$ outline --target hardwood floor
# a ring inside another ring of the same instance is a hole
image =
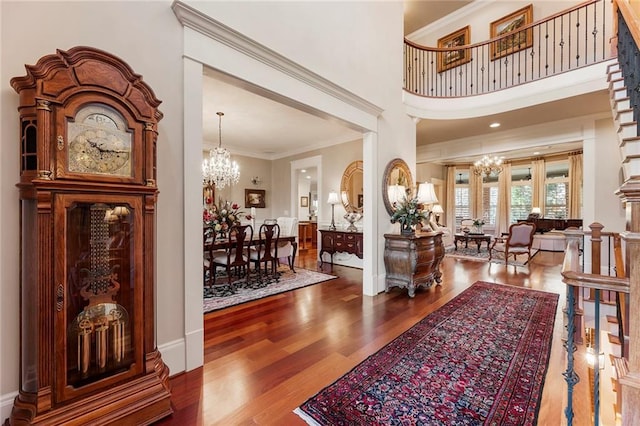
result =
[[[563,376],[566,356],[561,339],[565,287],[561,280],[560,267],[564,252],[539,252],[526,267],[519,267],[445,258],[441,267],[443,274],[443,285],[418,291],[414,299],[408,298],[406,290],[396,289],[373,297],[363,296],[361,290],[361,270],[335,265],[332,272],[338,279],[215,312],[205,314],[205,366],[171,378],[173,415],[160,421],[157,425],[301,425],[306,424],[292,412],[301,403],[338,378],[428,314],[447,302],[477,280],[501,283],[558,293],[560,297],[549,366],[543,393],[538,425],[557,425],[565,423],[563,411],[566,404],[566,386]],[[588,394],[578,389],[574,393],[574,424],[589,424]],[[296,262],[298,267],[318,270],[315,249],[300,254]],[[322,272],[331,273],[331,265],[324,265]],[[583,365],[577,360],[579,373]]]

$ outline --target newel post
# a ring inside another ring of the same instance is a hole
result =
[[[626,272],[630,283],[629,302],[630,306],[640,307],[640,264],[638,260],[640,256],[640,176],[634,176],[623,184],[616,193],[626,205],[626,231],[620,235],[626,246],[625,260]],[[634,309],[629,311],[629,349],[628,372],[619,379],[622,389],[622,417],[623,425],[640,425],[640,374],[640,310]]]

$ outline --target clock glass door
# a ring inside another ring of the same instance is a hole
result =
[[[66,359],[63,363],[66,373],[66,385],[60,389],[63,393],[62,399],[90,390],[93,384],[107,379],[134,374],[136,362],[140,365],[135,348],[137,309],[141,295],[135,283],[140,281],[140,268],[136,269],[134,256],[136,245],[140,243],[138,226],[141,222],[140,199],[136,197],[123,197],[99,196],[94,201],[85,196],[60,194],[60,198],[65,207],[63,211],[64,232],[59,242],[64,248],[64,269],[59,271],[65,275],[66,286],[61,285],[56,290],[56,300],[59,305],[60,319],[67,333],[60,331],[59,337],[65,336]]]

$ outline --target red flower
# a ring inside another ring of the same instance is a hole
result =
[[[231,207],[232,207],[233,210],[235,210],[239,209],[239,205],[237,203],[233,203]]]

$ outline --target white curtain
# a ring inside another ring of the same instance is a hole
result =
[[[546,176],[545,161],[542,159],[532,160],[532,207],[539,207],[541,210],[541,217],[544,217],[545,207],[545,188]]]
[[[510,222],[511,190],[511,184],[512,180],[511,171],[511,164],[504,164],[503,169],[499,176],[498,189],[498,199],[496,221],[495,235],[499,236],[503,233],[507,233],[509,228]]]
[[[476,167],[471,165],[469,175],[470,201],[470,213],[472,219],[481,218],[483,217],[483,175],[477,175],[475,171]]]
[[[573,153],[568,156],[569,162],[569,184],[568,193],[569,199],[568,212],[568,218],[582,218],[582,193],[583,171],[583,157],[582,153]]]
[[[455,222],[455,174],[456,170],[455,166],[447,166],[446,184],[446,198],[445,202],[442,206],[445,212],[445,219],[444,226],[446,226],[453,232],[455,232],[456,223]]]

